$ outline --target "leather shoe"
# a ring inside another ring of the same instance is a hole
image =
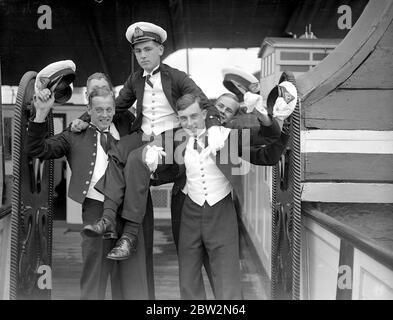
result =
[[[83,234],[88,237],[97,237],[101,236],[105,239],[116,239],[118,238],[117,234],[115,230],[115,226],[108,220],[104,218],[99,218],[94,224],[88,225],[85,226],[82,231]]]
[[[133,236],[132,238],[127,236],[123,235],[117,242],[115,247],[108,253],[107,257],[108,259],[117,260],[125,260],[129,258],[132,254],[136,252],[137,244],[137,237]]]

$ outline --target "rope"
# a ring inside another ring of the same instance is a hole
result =
[[[53,202],[54,196],[54,160],[49,160],[49,170],[48,193],[48,200],[47,235],[48,239],[47,246],[48,259],[47,263],[52,267],[52,252],[53,228],[54,206],[54,200]],[[48,120],[49,136],[53,136],[54,133],[53,114],[51,110],[48,116]],[[51,290],[47,290],[48,292],[48,299],[52,298],[51,297]],[[52,274],[53,276],[53,271]]]
[[[290,217],[288,222],[287,231],[293,230],[292,238],[290,242],[290,248],[292,255],[292,300],[298,300],[300,293],[300,258],[301,236],[301,221],[300,212],[301,204],[300,197],[301,193],[300,182],[301,173],[300,140],[300,104],[298,99],[296,107],[292,115],[288,120],[291,119],[290,128],[291,126],[292,136],[290,150],[292,150],[292,156],[290,160],[289,177],[289,185],[288,192],[293,200]],[[278,165],[273,167],[272,200],[272,224],[271,275],[271,281],[272,299],[277,299],[279,294],[278,289],[278,255],[279,235],[277,234],[279,229],[278,222],[278,210],[277,205],[279,189],[280,177],[278,177],[279,171]],[[296,81],[294,75],[288,72],[283,72],[278,83],[285,81],[289,81],[296,86]],[[288,130],[285,125],[283,130]]]
[[[20,179],[21,171],[21,159],[23,135],[22,121],[24,100],[26,91],[31,80],[36,77],[36,72],[30,71],[25,73],[20,82],[18,89],[14,114],[14,137],[12,150],[13,172],[12,202],[11,231],[11,252],[10,275],[10,300],[17,300],[19,260],[20,249],[19,242],[20,218],[19,214],[21,203],[21,177]]]
[[[300,133],[300,122],[301,118],[300,113],[300,101],[299,99],[294,111],[292,120],[293,130],[293,156],[291,164],[293,193],[293,217],[292,224],[293,230],[292,263],[293,280],[292,283],[292,296],[293,300],[299,300],[300,296],[300,280],[301,242],[301,166]]]
[[[278,246],[277,225],[278,221],[277,216],[277,192],[279,180],[278,173],[279,172],[278,168],[278,164],[272,167],[272,232],[271,255],[271,299],[277,299],[277,272]]]

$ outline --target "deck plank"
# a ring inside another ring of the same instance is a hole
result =
[[[68,230],[66,223],[59,221],[55,221],[53,233],[53,282],[52,299],[57,300],[78,300],[80,296],[79,280],[82,266],[81,248],[80,250],[81,237],[78,230]],[[180,300],[179,285],[178,262],[175,248],[171,232],[171,224],[169,219],[158,219],[155,221],[154,244],[154,263],[155,281],[156,299],[161,300]],[[259,272],[247,247],[245,240],[241,237],[242,258],[241,262],[242,276],[242,286],[244,298],[248,300],[269,299],[270,284],[267,276]],[[213,295],[205,271],[204,273],[204,279],[208,300],[213,299]],[[110,290],[108,285],[106,299],[111,299]]]

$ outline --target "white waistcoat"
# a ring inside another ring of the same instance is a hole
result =
[[[215,157],[209,156],[205,161],[198,151],[193,149],[194,139],[192,136],[188,142],[186,147],[184,159],[186,168],[186,174],[187,178],[186,189],[189,196],[192,200],[200,206],[202,206],[205,201],[211,206],[212,206],[227,196],[231,192],[232,188],[230,183],[228,180],[217,166],[215,162]],[[201,147],[205,147],[199,139],[198,143]]]
[[[165,131],[181,126],[175,112],[172,108],[163,91],[160,72],[159,72],[151,76],[150,81],[153,84],[153,88],[145,82],[145,86],[143,100],[143,107],[142,112],[143,116],[141,128],[146,135],[152,135],[150,134],[158,135]]]

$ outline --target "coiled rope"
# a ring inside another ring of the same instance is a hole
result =
[[[22,127],[23,108],[25,101],[25,95],[30,84],[31,86],[31,81],[35,78],[37,73],[29,70],[29,72],[25,73],[19,84],[16,100],[16,104],[14,114],[14,133],[12,150],[13,172],[12,201],[11,232],[11,252],[10,275],[10,300],[17,300],[19,262],[20,248],[19,244],[20,224],[20,218],[19,214],[21,205],[21,161],[23,136],[25,128]]]
[[[300,300],[300,280],[301,242],[301,160],[300,137],[301,130],[300,126],[301,114],[301,107],[300,100],[299,98],[293,114],[292,124],[293,126],[293,139],[292,143],[293,149],[293,157],[291,162],[293,197],[293,216],[292,223],[293,231],[292,254],[292,270],[293,274],[292,287],[292,296],[293,300]]]

